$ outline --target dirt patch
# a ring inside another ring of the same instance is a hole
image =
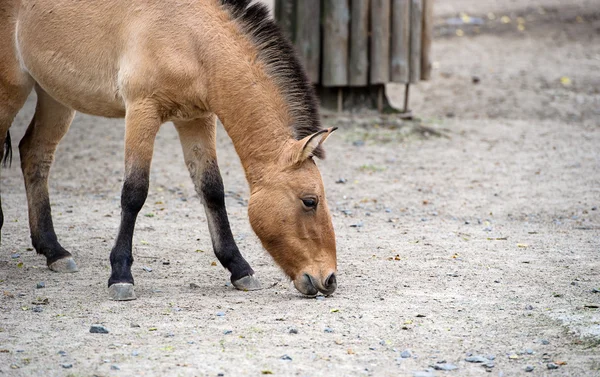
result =
[[[416,126],[387,118],[326,117],[325,123],[339,125],[340,131],[327,142],[328,159],[320,162],[339,245],[339,290],[330,298],[302,299],[262,249],[247,221],[248,190],[238,159],[226,134],[219,129],[219,160],[228,194],[227,205],[236,242],[264,283],[275,285],[263,291],[245,293],[234,290],[212,252],[205,216],[184,165],[175,130],[167,124],[158,136],[149,196],[138,222],[134,243],[134,272],[139,300],[123,303],[107,301],[108,255],[118,227],[123,151],[123,122],[78,115],[57,154],[50,185],[55,226],[62,244],[74,253],[81,271],[74,275],[59,275],[46,270],[43,259],[30,250],[25,198],[18,158],[2,174],[2,199],[5,218],[0,259],[0,372],[13,376],[48,375],[279,375],[409,376],[418,375],[480,376],[487,369],[494,375],[523,375],[527,366],[534,367],[533,375],[596,376],[599,372],[600,237],[600,81],[600,38],[597,18],[585,17],[590,1],[577,1],[584,22],[541,23],[523,30],[450,33],[437,39],[434,49],[436,64],[432,81],[415,88],[412,108],[439,137]],[[464,12],[484,16],[489,12],[517,15],[522,1],[440,1],[436,18],[439,31],[444,20]],[[20,139],[33,113],[36,98],[31,98],[11,129],[15,141]],[[91,324],[104,325],[109,334],[90,334]],[[554,7],[561,13],[561,1],[528,2]],[[389,94],[400,102],[402,90],[389,86]],[[459,368],[448,372],[434,370],[449,363]],[[483,363],[466,362],[468,356],[483,356]]]

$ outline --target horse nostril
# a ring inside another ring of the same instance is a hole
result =
[[[328,290],[331,288],[335,288],[337,286],[337,282],[335,273],[333,273],[329,275],[329,277],[325,280],[324,284],[324,288]]]

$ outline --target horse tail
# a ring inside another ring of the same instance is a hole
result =
[[[4,143],[4,153],[2,157],[2,164],[4,167],[9,166],[11,166],[12,162],[12,145],[11,140],[10,133],[8,130],[7,133]]]

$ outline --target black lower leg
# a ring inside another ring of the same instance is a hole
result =
[[[48,267],[49,266],[58,260],[71,256],[71,254],[60,245],[54,230],[49,200],[47,195],[39,199],[32,210],[36,212],[33,221],[36,221],[36,224],[31,224],[31,234],[32,244],[36,251],[46,257]]]
[[[225,206],[224,189],[222,180],[217,163],[214,160],[204,171],[202,176],[201,193],[207,216],[214,251],[221,264],[231,272],[231,280],[235,281],[243,277],[255,274],[253,270],[241,254],[235,242],[231,231]]]
[[[133,262],[132,249],[132,241],[136,219],[139,212],[143,206],[147,196],[149,182],[148,173],[143,171],[135,171],[126,178],[123,186],[121,198],[121,222],[117,239],[110,255],[110,259],[112,271],[108,284],[109,287],[116,283],[134,283],[131,268]]]

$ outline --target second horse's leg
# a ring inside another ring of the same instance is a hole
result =
[[[36,87],[38,101],[34,117],[19,145],[21,160],[21,165],[24,177],[29,211],[29,219],[32,243],[38,253],[45,255],[48,267],[53,271],[62,272],[77,272],[77,267],[70,253],[61,246],[54,231],[48,192],[48,177],[50,168],[54,158],[54,153],[59,142],[66,133],[73,119],[75,112],[59,103],[52,98],[40,88]]]
[[[241,254],[234,240],[230,227],[226,210],[225,204],[223,183],[217,163],[216,154],[216,118],[213,114],[203,118],[187,122],[174,122],[179,135],[184,154],[185,161],[198,194],[202,200],[205,210],[214,251],[221,264],[230,271],[232,284],[239,290],[255,290],[261,288],[259,281],[254,276],[254,271]]]
[[[126,115],[125,156],[125,177],[121,197],[121,223],[116,241],[110,255],[111,269],[111,275],[108,282],[109,290],[109,297],[114,300],[132,300],[136,298],[133,285],[134,281],[131,271],[133,261],[132,250],[132,241],[136,219],[147,198],[149,182],[149,176],[155,138],[162,122],[156,110],[141,102],[140,104],[132,104],[127,106]]]

